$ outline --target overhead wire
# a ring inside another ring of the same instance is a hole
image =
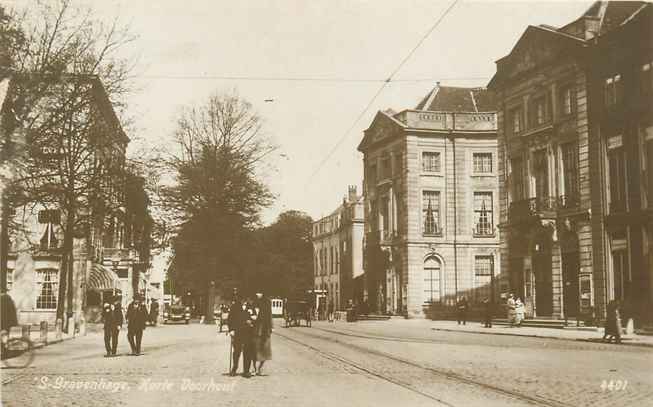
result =
[[[347,138],[352,129],[356,126],[359,120],[364,116],[383,90],[393,79],[393,78],[422,44],[431,34],[451,11],[460,0],[454,0],[445,10],[418,42],[402,60],[389,76],[381,85],[374,95],[354,121],[347,129],[327,155],[323,158],[315,169],[308,178],[304,186],[304,190],[307,187],[312,179],[321,169]]]

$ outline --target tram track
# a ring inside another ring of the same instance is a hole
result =
[[[338,344],[361,353],[383,358],[414,368],[421,370],[453,382],[460,383],[492,392],[514,400],[537,406],[556,407],[570,407],[573,405],[544,397],[531,395],[490,384],[459,374],[450,371],[423,365],[413,361],[391,354],[341,340],[331,337],[327,337],[310,333],[306,330],[293,330],[293,333],[297,333],[314,339]],[[289,341],[308,348],[326,358],[349,366],[383,380],[394,384],[450,407],[455,407],[455,405],[434,395],[422,391],[411,385],[389,375],[366,367],[362,364],[296,339],[275,330],[275,334]],[[384,340],[396,342],[427,343],[438,343],[433,341],[416,339],[415,340],[349,333],[314,327],[310,329],[347,337],[367,339]]]

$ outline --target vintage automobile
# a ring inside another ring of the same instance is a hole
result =
[[[190,307],[182,305],[171,305],[167,307],[163,314],[163,323],[166,324],[169,322],[185,321],[186,324],[189,324],[191,317]]]

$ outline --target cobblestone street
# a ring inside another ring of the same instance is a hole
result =
[[[5,406],[41,405],[90,406],[118,405],[139,406],[180,405],[271,406],[327,406],[336,401],[348,406],[494,405],[609,406],[644,406],[653,399],[653,353],[650,348],[629,347],[548,339],[431,331],[424,322],[395,320],[383,322],[335,323],[314,323],[313,328],[276,328],[273,340],[273,360],[266,368],[266,375],[249,379],[228,376],[228,337],[217,334],[213,326],[194,324],[147,328],[144,337],[144,356],[128,357],[128,344],[122,332],[118,358],[105,358],[101,335],[94,334],[39,349],[33,364],[24,370],[2,370],[2,401]],[[604,388],[611,380],[628,382],[624,390]],[[71,386],[92,386],[96,388],[75,388]],[[394,339],[401,334],[407,339]]]

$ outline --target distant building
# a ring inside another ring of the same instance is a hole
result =
[[[499,264],[498,241],[498,210],[496,117],[493,99],[485,89],[442,86],[438,84],[415,108],[399,112],[378,112],[357,149],[364,154],[365,240],[365,273],[369,306],[373,311],[419,317],[437,312],[453,305],[457,297],[466,296],[471,303],[480,302],[486,297],[494,298],[493,279]]]
[[[499,171],[500,182],[502,275],[509,276],[510,289],[526,299],[527,316],[590,319],[592,313],[604,318],[607,301],[621,299],[625,315],[651,319],[653,284],[652,200],[649,195],[653,154],[652,100],[653,38],[651,31],[651,4],[642,2],[595,2],[580,18],[561,28],[542,25],[528,27],[510,53],[497,61],[497,72],[489,85],[498,97]]]
[[[362,247],[364,222],[363,215],[363,199],[358,195],[356,186],[350,186],[347,197],[343,199],[342,204],[331,214],[313,223],[312,237],[314,257],[314,289],[327,291],[327,301],[334,305],[334,309],[338,310],[345,309],[349,300],[361,302],[363,295],[363,286]]]

